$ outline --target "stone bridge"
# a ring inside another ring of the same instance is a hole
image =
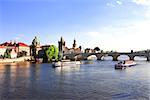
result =
[[[109,56],[111,56],[113,59],[113,61],[117,61],[119,56],[123,55],[127,55],[129,58],[129,60],[135,60],[133,59],[137,56],[142,57],[146,57],[148,62],[149,60],[150,62],[150,52],[140,53],[136,52],[130,53],[132,52],[127,53],[121,52],[116,52],[114,53],[77,53],[63,54],[64,58],[74,60],[87,60],[88,57],[94,55],[97,57],[97,60],[102,60],[102,57]]]

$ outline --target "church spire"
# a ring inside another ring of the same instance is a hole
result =
[[[76,40],[74,38],[73,45],[74,50],[76,47]]]

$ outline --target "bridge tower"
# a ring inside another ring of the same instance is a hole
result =
[[[76,40],[74,38],[73,45],[74,50],[76,47]]]
[[[58,40],[58,47],[60,52],[63,52],[63,48],[65,47],[65,42],[62,36],[59,42]]]

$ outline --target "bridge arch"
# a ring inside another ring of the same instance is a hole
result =
[[[97,60],[97,56],[95,55],[89,55],[88,57],[87,55],[87,60]]]
[[[138,59],[136,58],[142,57],[146,57],[148,61],[148,56],[146,55],[134,54],[128,54],[128,55],[130,59],[131,60],[135,60],[135,58]]]
[[[147,58],[147,61],[150,61],[150,53],[141,53],[137,52],[129,53],[124,52],[126,53],[122,52],[123,53],[114,52],[110,53],[112,52],[108,53],[77,53],[79,54],[73,53],[69,54],[65,54],[63,55],[67,57],[66,58],[72,59],[76,59],[75,58],[83,60],[83,59],[86,60],[87,60],[88,57],[92,55],[95,55],[97,58],[97,60],[102,60],[103,57],[105,59],[106,56],[109,57],[111,56],[113,58],[113,62],[114,61],[120,60],[120,56],[126,55],[126,58],[122,60],[133,60],[137,57],[139,56],[143,56]]]
[[[113,60],[113,57],[111,56],[109,56],[105,55],[107,56],[102,56],[101,59],[104,60]]]
[[[117,59],[118,60],[130,60],[130,57],[127,55],[126,55],[122,54],[124,55],[119,55]]]
[[[135,55],[134,60],[141,61],[146,61],[147,59],[147,57],[145,56],[140,57],[142,56],[136,56]]]
[[[121,55],[118,53],[112,53],[108,54],[108,56],[112,56],[113,60],[114,61],[118,61],[118,57]]]
[[[66,55],[62,57],[64,58],[62,59],[70,59],[70,57]]]
[[[83,60],[84,59],[83,55],[79,54],[78,54],[74,56],[74,59],[77,60]]]

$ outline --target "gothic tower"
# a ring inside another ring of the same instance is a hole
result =
[[[65,47],[65,42],[63,38],[61,37],[60,41],[58,41],[58,47],[60,52],[63,52],[63,47]]]
[[[76,40],[74,38],[73,45],[74,50],[76,47]]]

